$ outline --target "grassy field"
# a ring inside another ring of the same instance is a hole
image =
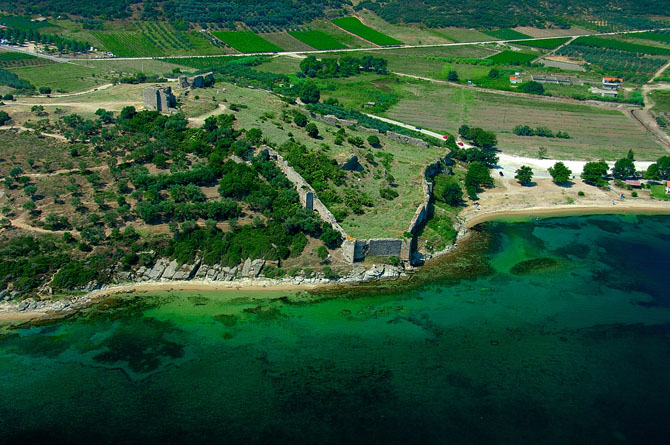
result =
[[[262,64],[254,67],[255,70],[260,71],[270,72],[278,74],[294,74],[300,71],[300,59],[282,55],[277,55],[277,56],[270,58]]]
[[[147,36],[140,32],[132,31],[130,32],[122,31],[120,32],[98,32],[94,33],[97,39],[102,42],[103,48],[113,53],[115,56],[120,57],[158,56],[164,55],[164,52],[150,40]]]
[[[455,133],[461,124],[481,127],[497,133],[500,149],[509,154],[537,157],[539,147],[546,147],[549,158],[596,160],[601,159],[614,160],[624,156],[631,147],[639,160],[654,160],[667,153],[647,132],[619,111],[588,106],[557,103],[535,99],[518,98],[480,92],[417,81],[406,85],[397,105],[393,106],[385,115],[403,122],[435,130]],[[553,130],[568,132],[572,139],[555,139],[536,137],[523,137],[514,135],[512,130],[516,125],[545,126]]]
[[[339,194],[349,189],[367,193],[375,203],[374,208],[366,208],[364,215],[349,214],[341,224],[349,234],[357,238],[384,237],[402,237],[422,197],[420,168],[444,154],[444,148],[435,148],[423,149],[393,141],[381,135],[382,149],[357,148],[346,142],[340,146],[334,144],[337,128],[315,120],[320,135],[318,139],[310,138],[303,129],[282,120],[282,110],[290,113],[293,108],[274,96],[259,90],[241,88],[230,84],[220,84],[226,88],[226,96],[228,103],[242,103],[248,106],[235,113],[237,119],[236,124],[239,128],[260,128],[264,135],[274,142],[281,144],[289,140],[289,132],[298,141],[303,143],[312,150],[322,151],[342,164],[352,155],[356,155],[366,170],[359,181],[355,175],[341,187],[336,188]],[[378,157],[375,165],[368,163],[365,159],[366,153],[390,153],[395,158],[391,164],[390,172],[396,179],[400,196],[392,201],[381,198],[379,190],[387,185],[383,173],[383,168]],[[370,133],[346,129],[347,136],[358,136],[365,140]]]
[[[43,87],[49,87],[55,92],[72,92],[79,91],[94,87],[109,82],[104,76],[108,73],[106,70],[93,66],[84,66],[67,63],[53,63],[55,64],[41,66],[13,68],[9,70],[15,73],[22,79],[27,81],[38,88]]]
[[[665,44],[670,44],[670,34],[666,34],[657,32],[643,32],[645,33],[640,33],[624,34],[623,37],[628,38],[647,40],[658,42]]]
[[[530,40],[522,42],[515,42],[515,45],[521,45],[551,50],[557,48],[565,43],[571,39],[568,38],[553,38],[549,39],[538,39]]]
[[[307,31],[289,31],[290,35],[307,45],[315,49],[321,50],[346,48],[346,46],[331,35],[319,30],[311,30]]]
[[[362,38],[375,44],[383,46],[388,45],[400,45],[404,42],[395,39],[369,27],[361,23],[360,20],[354,17],[342,17],[344,18],[333,19],[333,23],[345,30],[357,35]]]
[[[352,48],[360,48],[369,47],[370,44],[357,36],[349,33],[339,28],[329,21],[327,20],[316,20],[309,23],[309,29],[321,31],[332,36],[347,47]]]
[[[241,52],[249,53],[260,52],[267,52],[282,51],[282,48],[269,42],[251,31],[216,31],[211,33],[219,39],[228,45]]]
[[[431,31],[437,32],[453,42],[475,42],[496,40],[489,35],[474,29],[450,27],[446,28],[438,28]]]
[[[576,39],[573,43],[574,45],[591,46],[589,47],[605,48],[651,55],[670,55],[670,48],[664,48],[656,46],[642,45],[632,43],[618,40],[589,36],[584,36]]]
[[[538,56],[537,54],[532,54],[514,51],[506,50],[496,54],[488,57],[488,59],[492,60],[497,63],[505,65],[522,64],[526,63],[532,60]]]
[[[533,38],[530,36],[522,33],[512,29],[499,29],[492,31],[485,31],[485,33],[494,37],[498,39],[504,40],[527,39]]]
[[[654,105],[652,109],[656,112],[665,113],[670,113],[670,91],[654,91],[650,94],[650,98]]]
[[[185,68],[184,65],[154,59],[150,60],[102,60],[90,59],[92,60],[78,62],[79,65],[95,68],[99,68],[103,70],[107,71],[111,74],[129,74],[144,73],[148,75],[164,75],[172,72],[173,69],[178,68],[185,72],[195,71],[193,69]],[[211,58],[197,58],[197,60],[211,60]],[[173,59],[178,61],[191,59],[183,59]]]

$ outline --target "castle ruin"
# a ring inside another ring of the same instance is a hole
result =
[[[172,92],[171,87],[164,87],[154,86],[143,89],[143,97],[144,107],[148,110],[158,111],[162,113],[175,113],[179,110],[176,109],[176,99]]]

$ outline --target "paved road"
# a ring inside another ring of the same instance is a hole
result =
[[[571,160],[543,159],[514,156],[500,152],[498,154],[499,160],[498,165],[493,169],[497,172],[503,172],[504,176],[509,177],[514,177],[516,170],[523,165],[527,165],[533,169],[536,178],[550,178],[548,168],[553,166],[557,162],[562,162],[576,175],[580,175],[587,161]],[[444,140],[444,135],[439,133],[402,122],[370,114],[366,114],[371,117],[392,124],[428,135],[440,140]],[[640,161],[635,161],[636,170],[645,171],[653,162]],[[467,142],[457,139],[462,145],[462,147],[468,149],[473,147]],[[608,164],[613,168],[614,162],[610,161]]]

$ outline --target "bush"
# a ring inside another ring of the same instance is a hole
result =
[[[45,95],[51,94],[52,91],[50,87],[40,87],[39,89],[39,93]]]
[[[379,147],[380,145],[380,140],[378,136],[374,135],[371,135],[367,137],[367,141],[370,146],[375,147]]]
[[[638,193],[635,191],[632,192],[632,197],[638,197]]]
[[[10,121],[11,121],[11,116],[10,118],[9,114],[4,111],[0,111],[0,126],[4,125]]]
[[[555,166],[549,168],[548,171],[552,177],[553,181],[558,184],[565,183],[569,180],[572,173],[570,169],[566,167],[564,163],[558,162],[553,165]]]
[[[295,111],[293,117],[294,123],[300,127],[304,127],[307,125],[308,121],[307,117],[303,114],[299,112]]]
[[[585,193],[583,191],[579,191],[578,194],[578,196],[583,197],[585,196]]]
[[[364,146],[364,142],[362,138],[357,136],[351,136],[347,138],[347,141],[351,144],[357,147],[361,148]]]
[[[380,196],[385,199],[388,200],[392,200],[398,197],[399,196],[398,192],[391,188],[382,188],[384,189],[380,189]]]
[[[597,162],[589,162],[585,164],[583,171],[581,175],[582,179],[587,183],[598,186],[603,186],[607,185],[607,181],[603,178],[607,175],[608,168],[609,168],[607,163],[603,161],[599,161]]]
[[[320,98],[320,92],[315,82],[310,80],[302,84],[300,90],[299,97],[303,103],[308,104],[317,103]]]
[[[308,135],[313,138],[317,138],[319,135],[319,131],[317,127],[314,123],[310,123],[306,125],[305,130],[306,130]]]

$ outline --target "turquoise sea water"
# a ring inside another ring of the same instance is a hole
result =
[[[492,223],[475,236],[462,252],[421,273],[431,284],[359,289],[341,296],[230,301],[230,294],[176,292],[167,294],[131,296],[108,301],[69,319],[48,324],[0,329],[0,442],[175,443],[205,442],[222,443],[669,443],[670,418],[670,217],[595,216],[548,219],[522,223]]]

